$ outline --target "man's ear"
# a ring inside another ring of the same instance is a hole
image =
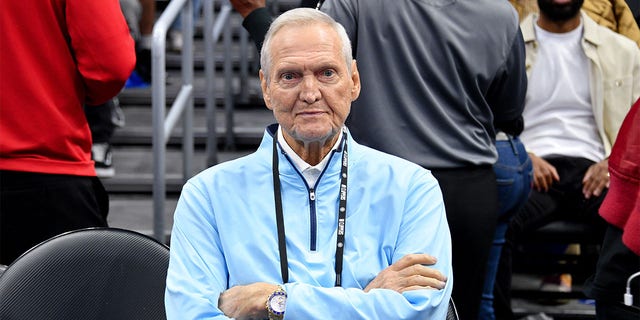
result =
[[[264,102],[268,109],[272,110],[271,103],[271,99],[267,84],[268,78],[267,80],[262,70],[260,68],[259,75],[263,97]]]
[[[352,76],[351,74],[353,85],[351,91],[351,95],[352,101],[355,101],[359,96],[361,89],[361,84],[358,70],[356,61],[355,58],[352,62]]]

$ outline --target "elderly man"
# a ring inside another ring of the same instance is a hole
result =
[[[324,13],[311,9],[293,9],[276,19],[267,33],[262,51],[260,77],[265,103],[273,112],[278,123],[267,128],[260,146],[254,154],[209,168],[192,179],[185,185],[175,213],[171,244],[171,258],[167,280],[166,305],[168,319],[283,319],[444,319],[452,288],[451,241],[440,188],[430,172],[415,164],[355,143],[344,125],[351,104],[360,94],[360,80],[347,35],[341,26]]]

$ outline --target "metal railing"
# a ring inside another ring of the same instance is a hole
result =
[[[206,148],[206,161],[207,167],[218,163],[217,152],[216,109],[216,100],[215,79],[216,75],[215,58],[215,46],[222,34],[224,34],[224,62],[223,66],[224,74],[224,83],[225,87],[224,94],[225,118],[226,127],[225,136],[225,142],[228,147],[233,146],[234,141],[233,136],[233,93],[231,89],[232,76],[231,53],[231,29],[228,21],[232,12],[232,8],[228,1],[224,1],[216,18],[214,4],[216,0],[204,0],[204,15],[205,25],[204,32],[205,54],[206,99],[205,102],[207,127]]]
[[[154,218],[153,235],[158,241],[165,242],[165,221],[164,217],[166,194],[166,147],[170,136],[179,118],[183,116],[183,135],[182,139],[183,157],[183,176],[185,180],[191,176],[194,150],[193,127],[193,93],[194,89],[193,36],[193,0],[172,0],[155,23],[152,34],[152,120],[153,134],[152,138],[153,152],[153,202]],[[184,41],[181,55],[182,65],[182,85],[166,116],[166,37],[169,27],[177,17],[181,13]]]
[[[166,168],[166,146],[172,132],[180,116],[184,116],[182,145],[183,149],[183,183],[191,177],[194,151],[193,124],[194,95],[193,30],[193,0],[172,0],[158,19],[153,28],[152,61],[153,165],[153,213],[154,221],[153,232],[156,239],[164,242],[165,232]],[[206,93],[205,106],[207,135],[206,139],[207,167],[217,163],[216,102],[215,76],[216,72],[215,59],[215,46],[221,35],[224,35],[224,103],[226,128],[225,135],[226,148],[234,148],[233,118],[234,106],[232,88],[231,29],[228,20],[233,10],[228,0],[222,2],[217,18],[214,11],[215,0],[204,0],[203,7],[205,24],[204,28]],[[182,50],[182,86],[169,110],[169,114],[165,117],[166,101],[166,37],[168,28],[180,12],[182,15],[184,44]],[[241,39],[242,54],[241,64],[248,65],[247,54],[247,38],[246,33]],[[241,96],[247,95],[245,88],[249,72],[241,71]],[[246,66],[241,66],[240,70],[248,70]]]

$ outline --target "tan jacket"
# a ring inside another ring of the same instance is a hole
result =
[[[598,131],[605,148],[605,156],[609,155],[620,127],[628,111],[636,100],[640,97],[640,49],[630,40],[599,25],[582,11],[582,19],[584,27],[582,46],[584,51],[590,62],[589,79],[593,111]],[[526,68],[529,76],[537,57],[538,48],[534,28],[534,24],[537,19],[537,14],[533,14],[526,17],[521,25],[526,51]]]
[[[637,24],[631,11],[625,0],[585,0],[582,8],[595,22],[625,36],[633,40],[640,46],[640,29]],[[539,11],[536,0],[509,0],[518,13],[521,21],[532,13],[536,13]]]

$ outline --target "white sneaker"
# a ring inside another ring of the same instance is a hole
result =
[[[97,176],[101,178],[112,178],[115,174],[115,170],[113,166],[112,159],[112,154],[111,147],[109,143],[96,143],[92,145],[92,159],[94,160],[94,164]]]

